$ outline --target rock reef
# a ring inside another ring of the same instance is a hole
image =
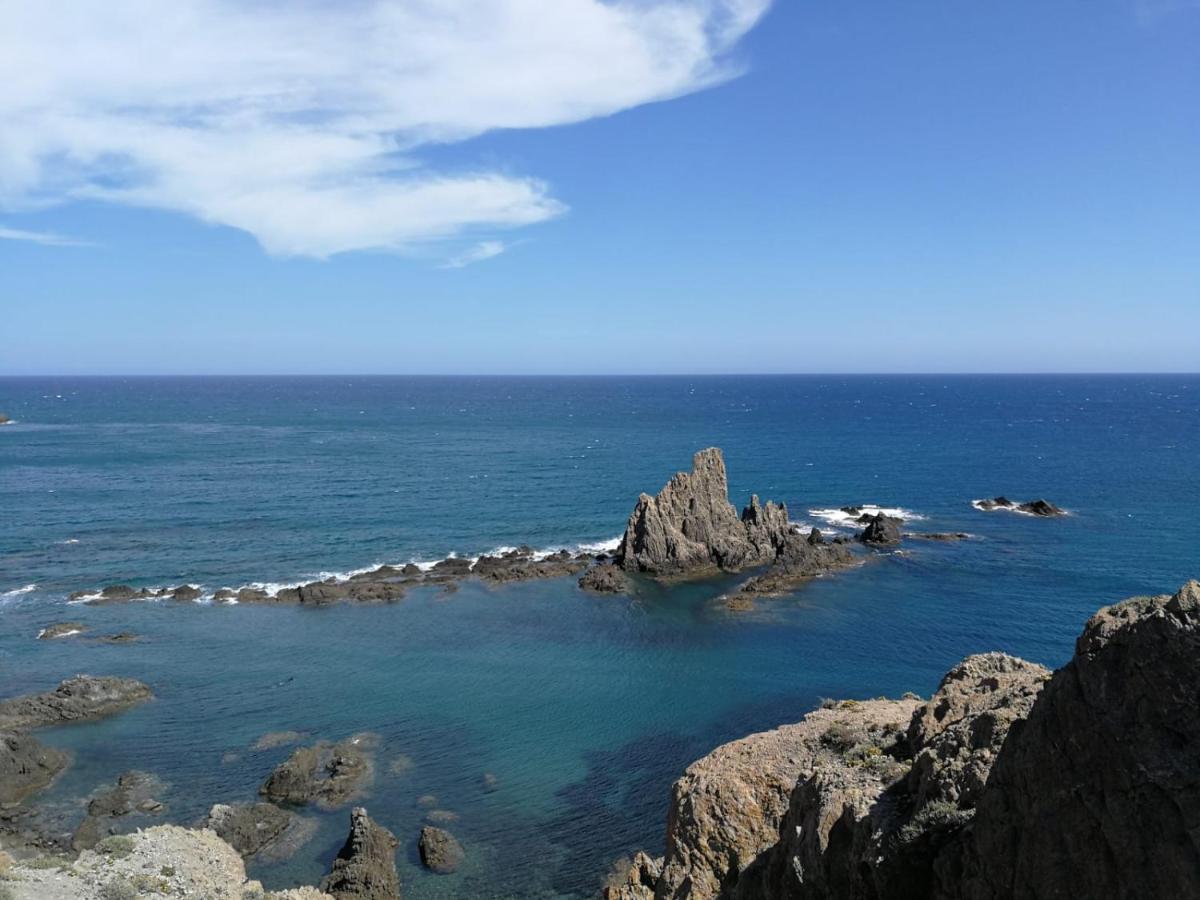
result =
[[[1102,610],[1088,622],[1070,663],[1053,674],[1039,665],[996,652],[969,657],[948,673],[929,702],[913,699],[831,703],[797,723],[725,745],[689,767],[673,788],[663,859],[640,855],[603,890],[607,900],[708,900],[995,900],[1019,898],[1200,896],[1200,717],[1195,700],[1200,691],[1200,583],[1192,581],[1173,596],[1138,598]]]
[[[78,675],[62,682],[54,691],[0,701],[0,731],[20,731],[92,720],[116,714],[150,699],[152,695],[150,688],[142,682],[133,679],[105,676]]]
[[[1054,517],[1066,515],[1066,511],[1044,499],[1040,499],[1024,502],[1015,502],[1003,496],[998,496],[993,498],[973,501],[972,505],[977,509],[984,511],[1005,510],[1043,517]]]

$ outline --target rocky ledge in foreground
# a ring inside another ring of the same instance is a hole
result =
[[[1024,502],[1015,502],[1003,496],[999,496],[989,499],[976,500],[971,503],[975,508],[984,511],[1004,510],[1032,515],[1040,517],[1054,517],[1066,515],[1066,511],[1044,499],[1040,499]]]
[[[666,900],[670,898],[745,900],[994,900],[1024,898],[1200,896],[1200,706],[1200,583],[1191,581],[1173,596],[1138,598],[1100,610],[1087,624],[1071,661],[1057,672],[997,652],[969,657],[948,673],[931,700],[842,701],[812,713],[802,722],[724,745],[689,768],[674,787],[667,827],[666,855],[656,860],[642,853],[603,890],[607,900]]]

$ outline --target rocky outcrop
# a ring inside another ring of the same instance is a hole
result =
[[[901,527],[902,523],[901,519],[879,513],[866,518],[866,527],[858,537],[859,541],[867,545],[882,546],[898,545],[902,539]]]
[[[418,845],[419,855],[424,866],[436,874],[449,874],[456,871],[465,857],[465,853],[460,843],[446,830],[433,826],[425,826],[421,829]]]
[[[152,698],[152,693],[148,685],[133,679],[105,676],[78,675],[63,682],[53,691],[0,701],[0,731],[11,730],[19,731],[93,720],[116,714]]]
[[[969,657],[949,672],[931,699],[832,704],[794,725],[725,745],[689,768],[675,786],[668,820],[667,853],[661,862],[642,857],[604,890],[608,900],[727,898],[733,900],[991,900],[1023,898],[1200,896],[1200,707],[1200,583],[1191,582],[1173,597],[1140,598],[1102,610],[1087,625],[1070,664],[1052,675],[1043,667],[998,652]]]
[[[28,796],[48,786],[53,780],[68,764],[68,756],[61,751],[44,745],[28,735],[8,732],[0,733],[0,809],[16,806]]]
[[[260,789],[260,794],[275,803],[305,804],[312,803],[327,811],[342,806],[359,796],[372,777],[374,770],[372,749],[375,736],[362,734],[337,743],[321,742],[313,746],[298,748],[274,770]]]
[[[75,861],[65,858],[35,865],[18,863],[7,871],[3,887],[11,900],[88,900],[158,896],[201,898],[246,898],[270,896],[271,900],[335,900],[329,895],[309,886],[266,894],[260,882],[248,879],[242,857],[213,832],[165,825],[102,841],[94,850],[84,850]]]
[[[1001,751],[959,853],[946,855],[938,864],[938,896],[983,900],[1004,897],[1200,897],[1200,704],[1200,583],[1192,580],[1173,596],[1137,598],[1100,610],[1086,625],[1072,660],[1048,681],[1029,715],[1013,732]]]
[[[321,884],[321,889],[339,900],[400,900],[400,887],[395,858],[395,852],[398,842],[391,832],[372,821],[364,808],[355,808],[352,812],[350,832],[345,843],[334,860],[330,871]]]
[[[246,858],[257,857],[265,861],[277,861],[289,858],[314,835],[317,825],[314,820],[302,817],[269,803],[213,805],[205,824]]]
[[[727,476],[722,451],[710,447],[695,454],[691,472],[676,474],[655,497],[642,493],[630,517],[616,556],[617,563],[628,571],[668,577],[702,573],[717,570],[734,570],[773,561],[788,530],[786,507],[769,502],[763,506],[755,496],[740,517],[728,498]]]
[[[626,593],[629,588],[629,580],[623,569],[611,562],[606,561],[593,566],[587,570],[578,582],[579,586],[585,590],[597,593],[614,594]]]

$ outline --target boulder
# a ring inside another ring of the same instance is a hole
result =
[[[1065,511],[1046,500],[1041,499],[1031,501],[1022,503],[1017,506],[1018,511],[1037,516],[1046,517],[1052,517],[1065,515]]]
[[[352,811],[350,832],[345,843],[334,860],[330,871],[321,884],[321,890],[340,900],[400,900],[400,885],[395,859],[395,851],[399,843],[391,832],[372,821],[364,808],[356,808]]]
[[[63,682],[53,691],[0,701],[0,730],[23,730],[92,720],[116,714],[152,698],[152,693],[148,685],[133,679],[105,676],[78,675]]]
[[[724,599],[727,607],[733,609],[748,609],[752,604],[737,603],[737,599],[758,596],[776,596],[793,591],[808,580],[850,567],[856,563],[856,557],[845,543],[825,543],[818,530],[807,536],[792,534],[788,535],[775,562],[762,574],[750,578]],[[814,541],[813,534],[819,536]]]
[[[459,842],[447,831],[439,827],[426,825],[421,829],[418,846],[421,861],[425,867],[437,874],[449,874],[456,871],[465,857],[465,851]]]
[[[859,541],[867,545],[880,546],[890,546],[900,544],[902,537],[901,528],[902,520],[898,518],[887,516],[882,512],[870,517],[865,529],[858,536]]]
[[[202,591],[197,587],[190,585],[182,585],[173,589],[170,594],[173,599],[179,601],[193,602],[199,600],[202,596]]]

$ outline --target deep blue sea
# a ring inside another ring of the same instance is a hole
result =
[[[1169,592],[1200,572],[1200,376],[1170,376],[543,378],[0,378],[0,410],[18,421],[0,430],[0,694],[43,690],[75,672],[137,676],[153,686],[157,701],[107,722],[46,732],[44,740],[76,751],[76,762],[43,799],[67,829],[83,817],[82,797],[127,769],[151,770],[168,782],[166,820],[193,823],[215,802],[248,800],[288,749],[250,750],[263,732],[293,728],[321,740],[368,730],[379,735],[377,777],[363,804],[398,837],[405,897],[590,897],[615,859],[641,848],[661,853],[669,784],[689,762],[724,741],[799,718],[823,698],[930,693],[947,667],[969,653],[998,649],[1059,666],[1091,611],[1132,594]],[[384,563],[468,555],[526,542],[543,548],[600,544],[618,537],[639,491],[655,491],[706,445],[724,448],[736,505],[755,493],[787,503],[794,521],[828,525],[812,511],[867,503],[906,510],[913,530],[971,532],[965,543],[919,542],[741,614],[712,603],[729,581],[643,588],[633,599],[589,596],[568,579],[491,588],[468,582],[454,595],[421,588],[396,605],[307,609],[165,603],[67,607],[68,592],[119,582],[133,585],[282,583]],[[415,855],[424,794],[459,818],[450,826],[467,849],[467,865],[455,876],[426,875]],[[318,879],[345,836],[348,814],[321,814],[318,835],[288,863],[250,866],[272,888]],[[1019,500],[1047,497],[1071,513],[1055,521],[973,509],[971,500],[1001,494]],[[145,640],[117,647],[81,638],[35,641],[42,626],[65,618],[85,620],[97,634],[134,630]],[[496,776],[496,791],[481,790],[483,772]]]

